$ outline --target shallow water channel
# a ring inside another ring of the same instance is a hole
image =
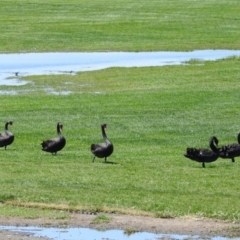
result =
[[[216,60],[234,56],[240,56],[240,50],[195,50],[197,51],[181,52],[169,52],[165,51],[159,52],[79,52],[65,53],[61,52],[51,53],[29,53],[7,54],[0,54],[0,85],[23,85],[29,83],[26,81],[20,80],[20,77],[32,75],[55,74],[73,74],[82,71],[90,71],[113,67],[141,67],[154,66],[175,65],[184,64],[190,60],[201,60],[205,61],[210,60]]]
[[[12,232],[16,232],[20,234],[26,234],[37,238],[42,237],[49,239],[56,240],[162,240],[194,240],[192,239],[199,240],[203,239],[206,240],[228,240],[229,238],[222,237],[218,236],[214,237],[201,236],[197,235],[188,235],[166,234],[157,234],[145,232],[140,232],[134,233],[130,235],[125,234],[123,230],[109,230],[103,231],[86,228],[46,228],[30,226],[28,227],[3,226],[0,226],[0,230],[7,230]],[[239,240],[240,238],[231,238],[231,240]]]

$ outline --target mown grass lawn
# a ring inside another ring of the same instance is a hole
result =
[[[187,0],[160,1],[156,0],[145,1],[125,0],[118,1],[102,0],[78,1],[80,0],[17,0],[8,0],[0,2],[0,18],[1,22],[0,29],[0,52],[18,52],[85,51],[139,51],[172,50],[179,51],[184,50],[207,49],[239,49],[239,40],[240,36],[239,27],[240,22],[239,15],[239,11],[240,5],[238,1],[216,0],[191,1]]]
[[[158,217],[170,217],[188,215],[202,216],[239,221],[240,211],[239,158],[234,164],[229,160],[220,159],[207,165],[204,170],[199,163],[191,161],[183,157],[186,147],[208,147],[209,138],[214,135],[218,137],[221,145],[235,141],[239,130],[239,77],[239,57],[213,62],[200,62],[193,60],[187,65],[158,67],[132,68],[112,68],[99,71],[81,72],[76,75],[32,76],[24,78],[30,83],[22,86],[0,86],[1,93],[16,91],[16,95],[0,94],[0,102],[2,131],[6,120],[12,119],[15,125],[10,129],[15,135],[15,142],[5,150],[0,148],[0,200],[3,204],[0,208],[0,216],[43,217],[64,218],[68,216],[67,212],[57,210],[87,210],[151,215]],[[183,51],[203,49],[240,49],[239,12],[240,5],[238,1],[217,0],[191,1],[186,0],[178,1],[125,1],[93,0],[89,1],[65,0],[24,0],[18,1],[9,0],[0,2],[0,53],[16,52],[121,51],[151,51],[168,50]],[[102,141],[100,126],[104,121],[108,124],[107,134],[114,145],[114,153],[109,159],[113,164],[106,164],[98,158],[93,164],[90,143]],[[40,141],[56,136],[56,125],[58,121],[62,122],[67,143],[65,148],[55,156],[41,151]],[[68,95],[61,94],[67,91],[72,92]]]
[[[111,68],[99,71],[83,72],[76,75],[42,76],[25,77],[29,84],[17,87],[1,86],[1,90],[19,90],[19,95],[1,95],[0,106],[2,113],[0,120],[3,126],[6,120],[10,119],[14,120],[14,127],[10,129],[15,133],[15,141],[7,150],[1,149],[0,165],[1,185],[0,200],[5,204],[0,209],[1,215],[30,215],[24,209],[15,206],[37,207],[31,211],[31,216],[51,215],[50,209],[59,209],[74,210],[83,209],[136,214],[145,214],[160,217],[168,217],[192,215],[239,220],[239,193],[239,159],[234,163],[229,160],[220,159],[213,163],[207,164],[205,170],[200,164],[184,158],[183,154],[187,146],[200,147],[208,147],[209,138],[214,135],[218,137],[221,145],[235,141],[239,130],[239,57],[213,62],[203,62],[191,61],[189,65],[139,68]],[[114,145],[114,153],[108,160],[113,163],[105,164],[103,159],[96,159],[93,164],[89,144],[102,141],[100,126],[104,121],[108,124],[107,135]],[[56,135],[56,125],[58,121],[62,122],[67,143],[65,148],[55,156],[41,151],[40,144],[42,140]],[[68,95],[60,95],[65,90],[72,92]],[[49,89],[59,93],[59,95],[52,94]],[[40,212],[42,208],[49,212]],[[60,219],[66,216],[59,214]],[[9,210],[9,205],[14,207]]]

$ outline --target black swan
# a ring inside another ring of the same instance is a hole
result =
[[[113,152],[113,145],[109,140],[106,135],[105,130],[107,127],[107,125],[105,123],[101,125],[102,134],[104,141],[104,143],[92,144],[91,145],[91,151],[94,155],[92,162],[94,162],[95,158],[96,157],[101,158],[105,158],[105,162],[107,161],[107,157],[109,157]]]
[[[211,150],[207,149],[203,149],[199,148],[200,149],[194,148],[187,148],[186,153],[187,154],[184,154],[185,157],[198,162],[202,163],[202,167],[205,168],[205,163],[213,162],[217,160],[219,156],[219,149],[216,147],[218,145],[218,139],[214,136],[210,138],[210,142],[209,143]],[[215,145],[213,144],[216,144],[216,146]]]
[[[225,159],[228,158],[226,159],[231,159],[233,163],[234,161],[235,163],[235,159],[233,158],[240,156],[240,133],[238,133],[238,143],[231,143],[224,146],[219,149],[220,153],[220,157]]]
[[[41,143],[43,152],[44,151],[49,152],[56,155],[58,151],[59,151],[65,147],[66,141],[61,132],[63,128],[63,127],[62,123],[58,122],[57,127],[57,131],[58,137],[44,141]]]
[[[14,135],[8,130],[8,125],[13,125],[13,122],[11,121],[7,121],[5,125],[5,132],[0,133],[0,147],[5,147],[5,151],[7,147],[7,146],[13,143],[14,139]]]

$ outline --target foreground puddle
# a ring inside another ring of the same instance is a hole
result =
[[[142,232],[133,233],[129,235],[125,233],[121,230],[114,230],[100,231],[92,229],[86,228],[46,228],[29,226],[29,227],[2,226],[0,227],[0,231],[5,230],[21,234],[32,236],[37,238],[39,237],[43,237],[47,239],[58,240],[86,240],[84,239],[91,240],[194,240],[192,239],[201,240],[201,239],[208,240],[226,240],[230,239],[230,238],[220,237],[219,236],[213,237],[202,236],[194,235],[196,236],[187,235],[165,234],[156,234],[152,233]],[[240,238],[231,238],[233,240],[239,240]]]
[[[216,60],[234,56],[240,56],[240,50],[197,50],[199,51],[183,52],[107,52],[85,53],[32,53],[10,54],[0,54],[0,85],[23,85],[27,83],[26,81],[19,81],[20,77],[32,75],[55,74],[75,74],[76,72],[97,70],[112,67],[137,67],[158,66],[182,64],[193,59],[206,61],[207,60]]]

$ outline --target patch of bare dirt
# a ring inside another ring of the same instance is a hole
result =
[[[138,232],[167,233],[179,234],[198,235],[205,237],[210,236],[237,237],[240,239],[240,223],[229,222],[217,220],[202,218],[185,217],[181,218],[167,219],[125,215],[111,214],[101,214],[109,217],[112,220],[108,223],[93,224],[93,221],[97,215],[72,213],[69,219],[60,220],[58,219],[47,219],[43,218],[33,219],[23,219],[15,217],[7,218],[0,218],[0,225],[27,226],[57,227],[86,227],[96,229],[101,229],[105,230],[110,229],[119,229],[130,232]],[[25,240],[48,239],[46,238],[37,238],[30,235],[16,233],[5,231],[0,231],[0,239],[9,240]]]

